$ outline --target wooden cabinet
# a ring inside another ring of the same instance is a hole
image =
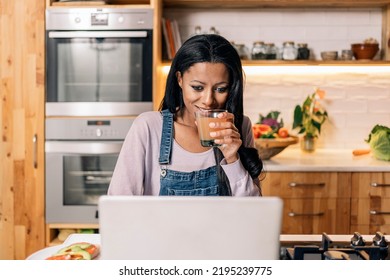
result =
[[[0,188],[0,259],[22,259],[45,246],[44,193],[44,84],[45,77],[44,50],[44,1],[0,0],[0,36],[1,40],[0,47],[0,96],[0,129],[1,133],[0,142],[0,175],[1,179]]]
[[[380,231],[385,234],[390,234],[390,172],[374,172],[361,173],[352,173],[352,180],[351,211],[351,230],[359,232],[363,234],[372,234],[378,231]]]
[[[320,234],[323,232],[330,234],[350,234],[350,213],[351,173],[324,172],[268,172],[262,183],[263,196],[278,196],[282,198],[284,203],[282,234]]]

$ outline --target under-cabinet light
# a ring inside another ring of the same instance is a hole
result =
[[[281,66],[243,66],[246,75],[273,74],[331,74],[346,73],[367,74],[371,74],[390,73],[390,65],[374,65],[366,66],[364,65],[346,66],[320,65],[312,66],[303,65]]]
[[[284,66],[280,65],[276,66],[271,66],[267,65],[261,66],[258,65],[254,66],[250,65],[250,66],[242,66],[246,75],[251,75],[268,74],[266,75],[275,74],[326,74],[349,73],[376,74],[386,73],[390,73],[390,65],[361,65],[345,66],[323,65],[294,65]],[[163,71],[166,75],[169,72],[170,66],[163,66]]]

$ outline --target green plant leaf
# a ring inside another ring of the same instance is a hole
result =
[[[313,126],[317,129],[319,134],[320,134],[321,127],[321,123],[318,122],[313,119],[312,118],[311,122]],[[315,134],[314,132],[313,134]]]
[[[302,125],[303,116],[302,109],[298,104],[295,108],[294,113],[293,129],[299,127],[303,126]]]

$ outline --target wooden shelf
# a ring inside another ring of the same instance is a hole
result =
[[[97,231],[98,231],[100,225],[96,224],[47,224],[46,227],[46,246],[52,246],[64,243],[58,239],[58,235],[61,229],[73,229],[77,230],[82,229],[93,229]]]
[[[278,60],[243,60],[242,62],[243,66],[325,66],[382,66],[386,66],[390,65],[390,61],[383,61],[353,60],[349,61],[337,60],[333,61],[311,60],[296,60],[292,61]],[[172,62],[168,61],[164,61],[161,66],[170,66]]]
[[[246,60],[242,62],[244,66],[284,66],[289,65],[293,66],[295,65],[300,66],[304,65],[305,66],[318,66],[322,65],[331,66],[371,66],[390,65],[390,61],[374,61],[354,60],[348,61],[336,60],[332,61],[312,60],[297,60],[293,61],[273,60],[256,61],[254,60]]]
[[[268,7],[282,8],[305,7],[305,8],[312,7],[316,7],[320,8],[327,7],[383,7],[390,4],[390,0],[330,0],[326,1],[322,0],[245,0],[241,1],[231,0],[212,0],[208,1],[204,0],[163,0],[164,7],[191,8],[245,8],[250,7],[252,8],[257,7],[261,8]]]

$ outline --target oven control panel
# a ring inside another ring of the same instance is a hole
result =
[[[92,13],[91,16],[91,24],[92,26],[97,25],[108,25],[108,13]]]
[[[46,30],[69,30],[73,31],[78,30],[139,30],[153,29],[153,9],[151,8],[140,9],[122,8],[85,8],[81,9],[75,8],[58,8],[54,9],[46,9]]]
[[[76,118],[62,119],[51,118],[45,120],[46,140],[123,140],[126,136],[135,118],[127,118],[93,119]]]

